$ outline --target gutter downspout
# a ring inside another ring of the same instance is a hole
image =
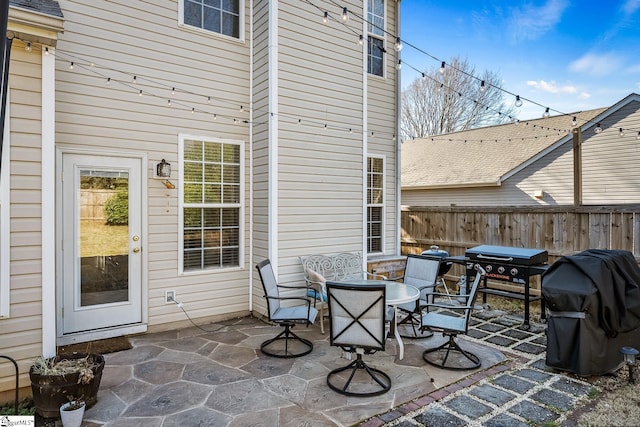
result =
[[[253,118],[254,64],[254,28],[253,1],[250,1],[249,33],[249,100],[249,210],[250,208],[249,217],[249,311],[253,313],[253,298],[254,276],[252,267],[254,264],[253,237],[253,216],[254,208],[253,185],[254,176],[253,163],[253,135],[254,129]]]
[[[268,69],[268,101],[270,116],[269,121],[268,154],[268,233],[267,252],[274,270],[274,275],[278,277],[279,258],[278,251],[278,141],[279,122],[278,113],[278,56],[279,52],[278,39],[278,10],[279,4],[278,0],[271,0],[269,4],[269,13],[268,60],[269,64]]]
[[[368,244],[368,211],[367,207],[368,203],[367,195],[368,165],[368,109],[368,73],[366,47],[364,43],[361,51],[362,63],[361,69],[362,71],[362,148],[363,152],[362,167],[362,217],[363,221],[362,232],[362,253],[365,255],[361,258],[363,263],[362,268],[365,272],[368,268]],[[362,33],[367,35],[367,25],[365,20],[362,21]],[[366,10],[364,10],[362,15],[366,15]],[[367,8],[366,1],[363,7]]]
[[[401,190],[402,186],[401,177],[401,151],[402,141],[400,137],[400,118],[401,92],[402,88],[401,83],[401,73],[396,69],[396,98],[395,102],[396,126],[395,138],[396,150],[396,246],[395,255],[400,256],[402,251],[401,244]],[[397,37],[400,37],[400,4],[401,0],[396,0],[396,19]],[[399,52],[397,56],[401,56]]]

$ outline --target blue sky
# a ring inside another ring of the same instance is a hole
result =
[[[633,92],[640,93],[640,0],[511,0],[466,1],[462,0],[401,0],[401,36],[403,40],[437,58],[446,61],[455,56],[467,59],[480,76],[484,70],[496,71],[503,80],[502,87],[506,90],[564,113],[609,106]],[[439,67],[439,62],[405,44],[401,54],[403,63],[421,70]],[[525,101],[518,114],[519,119],[540,118],[544,112],[542,108]],[[419,75],[407,65],[402,68],[403,88]]]

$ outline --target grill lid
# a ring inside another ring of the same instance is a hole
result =
[[[496,262],[525,265],[534,265],[546,263],[548,259],[548,252],[544,250],[530,248],[526,248],[502,246],[481,245],[469,249],[465,252],[465,256],[474,261],[491,262]]]

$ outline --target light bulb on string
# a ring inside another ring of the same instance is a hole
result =
[[[45,55],[49,55],[49,48],[47,47],[45,47],[45,52],[44,50]]]
[[[400,37],[398,37],[397,36],[395,45],[394,47],[397,52],[401,51],[403,47]]]
[[[135,85],[137,82],[137,77],[135,74],[132,79],[132,81]]]
[[[143,96],[143,93],[142,88],[139,92],[139,96]]]
[[[396,69],[399,70],[402,68],[402,60],[398,60],[398,62],[396,66]]]
[[[445,68],[445,61],[442,61],[441,66],[439,70],[440,74],[444,74]]]
[[[30,42],[26,42],[25,47],[25,51],[30,52],[32,51],[32,47]]]
[[[486,90],[485,82],[486,81],[482,80],[480,86],[480,92],[485,92]]]
[[[422,73],[421,74],[423,81],[425,81],[427,77],[424,72]]]
[[[623,128],[619,128],[619,135],[620,137],[624,137],[625,135],[624,129]]]
[[[348,22],[349,19],[347,7],[343,7],[342,18],[342,20],[344,23]]]
[[[362,34],[360,35],[359,36],[359,45],[361,45],[362,46],[364,42],[364,38]]]
[[[210,104],[211,100],[211,98],[209,95],[207,98],[207,104]]]
[[[328,20],[328,13],[326,10],[324,13],[323,19],[323,23],[326,24],[327,24]]]
[[[516,95],[515,104],[516,107],[521,107],[523,105],[523,101],[521,99],[519,95]]]
[[[214,121],[217,120],[217,114],[213,114],[213,119]]]
[[[109,76],[106,80],[106,85],[109,86],[111,82],[111,78]]]
[[[74,69],[74,62],[70,62],[69,69],[72,70]]]
[[[169,106],[173,105],[171,103],[171,99],[168,99],[167,105]]]
[[[195,112],[195,107],[192,107],[191,112],[193,115]]]
[[[577,124],[577,120],[576,116],[573,116],[573,118],[571,124],[574,128]]]
[[[640,140],[640,131],[639,131],[636,136],[636,140]]]
[[[543,114],[543,118],[548,118],[550,115],[549,111],[549,107],[546,107],[545,112]]]
[[[597,123],[595,129],[594,127],[594,131],[597,135],[598,134],[602,132],[602,129],[600,123]]]
[[[244,112],[244,109],[242,105],[240,107],[240,111],[241,113]]]
[[[175,95],[175,88],[176,87],[172,88],[172,90],[171,94],[174,95]]]

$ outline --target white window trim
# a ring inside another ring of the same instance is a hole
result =
[[[383,177],[382,183],[383,199],[383,204],[370,204],[367,196],[367,213],[366,222],[369,223],[368,212],[368,208],[372,206],[375,207],[381,207],[382,211],[381,218],[381,252],[367,252],[367,256],[384,254],[386,245],[386,235],[385,231],[386,223],[387,193],[386,185],[387,177],[387,172],[386,155],[381,155],[367,154],[367,184],[369,171],[368,168],[368,159],[372,158],[377,159],[382,159]],[[367,244],[365,248],[368,249],[368,244],[369,236],[367,230],[366,240],[367,238]],[[365,191],[368,192],[368,183]]]
[[[239,0],[239,36],[238,38],[190,25],[184,23],[184,0],[178,0],[178,26],[187,30],[193,31],[200,34],[217,37],[230,41],[241,42],[245,42],[245,0]]]
[[[6,103],[2,158],[2,167],[0,171],[0,277],[0,318],[6,317],[10,317],[10,181],[10,115],[9,111],[10,107],[10,91],[8,91]]]
[[[368,72],[368,60],[369,56],[367,51],[367,74],[372,77],[382,79],[387,79],[387,58],[388,54],[387,43],[386,31],[387,27],[387,0],[383,0],[383,8],[384,12],[383,19],[383,35],[377,35],[369,32],[367,27],[367,37],[371,37],[376,38],[382,41],[382,46],[384,50],[382,57],[382,68],[383,74],[381,75],[373,74]],[[366,9],[367,7],[366,15],[368,20],[368,2],[366,2]],[[364,25],[368,27],[368,23]],[[367,48],[368,50],[368,41],[367,43]]]
[[[200,136],[185,134],[179,134],[179,144],[178,148],[179,152],[179,182],[178,201],[178,275],[190,275],[209,274],[217,272],[226,272],[232,270],[243,270],[245,249],[244,236],[245,223],[244,219],[245,205],[245,145],[244,141]],[[183,228],[184,218],[184,140],[199,140],[204,141],[238,145],[240,148],[240,173],[239,242],[239,265],[231,267],[213,268],[198,270],[184,270],[184,232]]]

